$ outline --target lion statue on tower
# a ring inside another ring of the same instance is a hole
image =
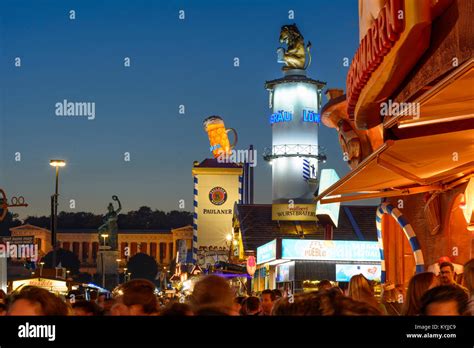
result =
[[[284,43],[287,45],[287,49],[280,47],[277,51],[279,57],[278,61],[286,65],[282,68],[284,71],[292,69],[307,69],[311,62],[311,57],[310,53],[311,43],[309,40],[305,49],[304,39],[302,35],[295,24],[292,25],[286,25],[282,26],[279,39],[280,43]],[[308,54],[308,59],[306,59],[306,51]]]

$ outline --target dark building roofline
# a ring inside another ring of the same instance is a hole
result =
[[[135,229],[132,229],[128,230],[118,230],[118,234],[168,234],[172,233],[170,229],[156,230]],[[72,233],[70,234],[77,233],[82,234],[94,233],[98,233],[98,229],[61,229],[57,232],[60,233]]]
[[[218,162],[218,160],[214,158],[207,158],[203,160],[203,161],[196,165],[195,163],[194,168],[242,168],[242,166],[236,163],[222,163]]]

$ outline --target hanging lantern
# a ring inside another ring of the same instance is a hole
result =
[[[253,277],[254,273],[255,275],[256,267],[256,260],[254,256],[249,256],[247,260],[246,267],[248,274]]]

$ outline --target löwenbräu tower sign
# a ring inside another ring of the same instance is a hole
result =
[[[278,48],[278,62],[286,64],[282,69],[285,77],[265,82],[265,87],[269,92],[269,106],[272,110],[269,120],[272,130],[272,147],[264,152],[264,157],[272,166],[272,220],[280,220],[316,221],[316,208],[313,198],[313,194],[317,189],[318,161],[325,160],[325,156],[319,153],[318,146],[318,131],[320,120],[321,91],[325,83],[307,77],[306,71],[311,61],[310,50],[311,42],[305,46],[304,39],[295,25],[286,25],[281,28],[280,41],[287,44],[287,49]]]

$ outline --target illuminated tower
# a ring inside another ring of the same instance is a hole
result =
[[[288,50],[279,49],[279,61],[287,65],[283,67],[284,77],[266,82],[265,87],[270,93],[269,102],[272,113],[269,120],[272,130],[272,149],[266,149],[264,157],[272,166],[272,220],[316,220],[313,196],[317,189],[318,160],[325,160],[325,156],[318,151],[318,131],[320,119],[321,95],[325,83],[307,77],[306,72],[305,60],[309,60],[305,52],[309,55],[310,42],[305,50],[303,39],[296,26],[283,26],[279,41],[288,43]],[[292,49],[298,53],[293,53],[290,48],[298,45],[303,46],[298,50]]]

